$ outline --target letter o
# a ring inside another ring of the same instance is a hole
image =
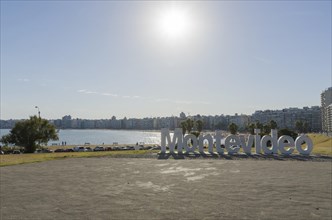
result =
[[[309,155],[311,152],[313,148],[313,143],[311,139],[307,136],[306,135],[302,135],[298,137],[297,137],[295,141],[295,145],[298,152],[302,155]],[[304,141],[305,142],[307,146],[305,149],[304,148],[303,150],[301,145]]]
[[[198,142],[196,136],[192,134],[189,134],[185,136],[183,140],[184,148],[185,146],[186,153],[193,152],[195,152],[196,147],[197,149]],[[192,147],[188,146],[188,141],[191,140],[193,141],[193,145]]]

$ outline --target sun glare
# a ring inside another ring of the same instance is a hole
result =
[[[158,24],[157,24],[159,27],[162,34],[166,37],[171,39],[175,39],[184,37],[190,32],[191,26],[191,22],[188,15],[187,11],[177,8],[173,8],[166,10],[162,13],[160,14],[160,18]]]

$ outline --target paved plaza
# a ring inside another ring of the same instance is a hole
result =
[[[4,167],[0,167],[1,187],[1,220],[10,219],[182,219],[332,219],[331,208],[331,161],[324,162],[308,161],[250,160],[194,159],[177,160],[173,159],[160,160],[156,159],[114,158],[102,157],[104,158],[84,158],[57,160],[45,162]]]

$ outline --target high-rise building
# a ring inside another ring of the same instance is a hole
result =
[[[332,104],[330,104],[327,108],[327,120],[329,123],[327,125],[327,131],[331,132],[332,130]]]
[[[320,131],[322,126],[321,123],[321,108],[318,106],[311,106],[313,107],[295,108],[288,108],[280,110],[274,110],[256,111],[251,117],[252,122],[258,121],[261,123],[266,124],[273,119],[277,124],[279,128],[287,128],[292,130],[296,129],[296,122],[301,121],[307,124],[307,129],[311,132],[315,132]]]
[[[332,95],[332,87],[329,87],[329,88],[322,92],[321,95],[321,103],[322,121],[322,130],[325,132],[332,132],[332,120],[331,113]]]

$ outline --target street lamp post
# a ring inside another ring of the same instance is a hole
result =
[[[38,115],[40,119],[40,110],[38,106],[36,106],[34,107],[38,109]]]
[[[40,110],[38,106],[36,106],[34,107],[38,109],[39,122],[41,118],[40,117]],[[38,140],[38,146],[40,146],[40,140]],[[40,129],[40,123],[39,125],[38,132]]]

